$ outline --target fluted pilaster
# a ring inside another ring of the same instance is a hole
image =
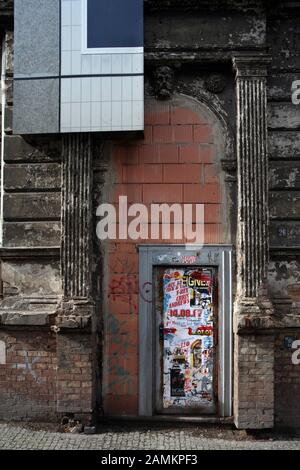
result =
[[[62,192],[62,250],[61,261],[64,301],[72,300],[89,299],[91,294],[92,232],[91,220],[92,214],[92,160],[91,139],[90,134],[63,135]]]
[[[269,248],[268,243],[268,225],[269,221],[268,200],[268,166],[267,143],[267,109],[266,84],[267,66],[270,60],[265,56],[239,56],[234,58],[234,65],[236,72],[237,128],[238,195],[238,235],[237,252],[238,274],[238,297],[256,305],[260,298],[267,299],[267,275]]]

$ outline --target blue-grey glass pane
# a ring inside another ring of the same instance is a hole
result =
[[[143,47],[143,0],[88,0],[87,29],[87,44],[88,48],[123,47]]]

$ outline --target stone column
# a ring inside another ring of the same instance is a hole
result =
[[[62,162],[62,232],[61,255],[61,271],[63,286],[63,299],[56,319],[57,343],[57,412],[63,414],[72,413],[85,424],[91,423],[96,401],[97,342],[95,323],[95,305],[93,300],[92,283],[93,232],[92,221],[92,188],[93,184],[92,161],[92,143],[90,134],[63,135]]]
[[[91,286],[92,260],[92,183],[92,157],[91,138],[90,134],[63,135],[62,189],[62,234],[61,257],[61,267],[63,286],[63,310],[71,310],[75,314],[79,314],[83,308],[83,316],[87,313],[83,306],[91,304],[92,298]]]
[[[234,311],[234,371],[234,417],[237,428],[269,428],[273,426],[274,416],[274,338],[271,331],[273,324],[273,307],[268,295],[267,277],[269,248],[268,241],[269,212],[268,207],[268,173],[266,77],[269,58],[265,56],[240,55],[233,58],[236,75],[237,135],[238,224],[237,245],[237,293]]]
[[[266,84],[267,66],[269,62],[269,58],[265,56],[238,56],[233,59],[236,72],[237,129],[238,226],[237,253],[238,281],[237,304],[238,312],[260,316],[272,313],[272,305],[268,298],[267,279],[269,249],[268,236],[269,219],[268,200],[268,166],[267,143],[267,111]]]
[[[63,136],[63,160],[62,203],[62,259],[63,291],[65,299],[85,299],[90,297],[91,275],[90,276],[91,248],[91,227],[92,205],[91,189],[92,181],[92,164],[91,141],[90,134],[77,134]]]

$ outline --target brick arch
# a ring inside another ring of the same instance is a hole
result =
[[[148,207],[152,203],[204,203],[204,244],[220,244],[229,242],[228,237],[229,230],[226,191],[220,162],[225,156],[226,145],[222,123],[206,105],[184,95],[177,95],[171,101],[161,102],[151,99],[145,101],[145,129],[144,138],[114,146],[112,152],[114,170],[106,191],[109,196],[107,201],[117,204],[119,195],[127,195],[129,204],[143,202]],[[185,239],[171,240],[118,240],[106,244],[109,272],[105,274],[104,287],[105,300],[104,315],[105,332],[104,347],[104,375],[103,380],[104,410],[106,414],[121,414],[136,415],[138,404],[138,295],[151,296],[151,292],[138,292],[138,256],[135,244],[148,243],[186,243]]]

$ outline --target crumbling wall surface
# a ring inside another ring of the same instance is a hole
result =
[[[146,90],[151,89],[156,95],[174,93],[192,96],[200,101],[202,96],[217,100],[230,128],[235,132],[235,80],[232,60],[237,51],[255,57],[269,52],[272,60],[268,70],[268,93],[270,242],[269,287],[277,322],[275,335],[263,334],[235,335],[234,406],[237,426],[244,428],[270,427],[274,424],[299,425],[299,365],[293,364],[291,350],[285,347],[285,336],[299,338],[300,310],[300,107],[291,103],[291,83],[300,78],[300,9],[296,2],[243,0],[145,0],[145,42]],[[3,245],[1,249],[3,289],[0,310],[0,419],[54,419],[66,410],[87,417],[95,407],[94,397],[101,394],[100,384],[95,382],[95,371],[101,368],[94,355],[102,348],[93,344],[88,331],[74,332],[72,323],[56,337],[52,331],[62,294],[60,262],[61,228],[61,140],[55,137],[25,138],[12,133],[13,91],[13,61],[12,0],[0,0],[0,32],[5,31],[5,89],[4,156]],[[231,162],[226,162],[226,181],[231,187],[229,223],[226,228],[222,217],[227,217],[219,176],[224,168],[214,160],[214,146],[210,139],[211,129],[180,106],[171,106],[171,101],[155,102],[147,108],[145,139],[113,142],[113,152],[99,152],[97,176],[101,181],[99,195],[95,187],[93,197],[103,200],[103,183],[113,176],[113,200],[120,194],[127,194],[130,202],[190,202],[206,203],[205,243],[235,243],[237,197],[235,149],[231,150]],[[102,263],[107,275],[101,286],[97,283],[97,299],[104,292],[105,330],[103,389],[105,413],[136,415],[138,410],[138,300],[141,295],[151,302],[151,290],[138,291],[138,256],[135,244],[118,241],[107,249],[94,248],[94,267]],[[158,78],[157,70],[163,66],[171,71],[172,79]],[[97,320],[102,321],[99,307]]]
[[[145,23],[145,41],[147,48],[159,50],[182,48],[188,51],[201,47],[207,51],[213,48],[232,49],[237,45],[241,47],[257,47],[264,46],[266,38],[266,31],[265,12],[261,1],[249,2],[231,1],[227,2],[217,1],[200,1],[196,2],[190,1],[175,2],[146,0],[145,5],[146,14]]]
[[[297,263],[296,256],[300,247],[300,223],[299,219],[300,209],[300,106],[292,103],[292,82],[300,79],[300,32],[299,28],[300,14],[300,7],[296,5],[288,10],[284,9],[284,1],[281,6],[269,13],[267,24],[267,42],[272,58],[268,79],[268,99],[269,159],[270,217],[270,241],[272,262],[270,266],[271,276],[270,280],[273,297],[284,297],[287,293],[280,280],[285,277],[284,272],[288,273],[290,264]],[[286,284],[297,283],[300,292],[300,282],[293,276],[286,276]],[[280,263],[274,261],[278,259],[278,252],[280,252]],[[273,275],[275,268],[276,276]]]
[[[55,334],[50,329],[61,293],[60,263],[59,257],[61,230],[60,214],[61,210],[60,179],[60,140],[41,138],[34,141],[14,134],[12,126],[13,104],[13,1],[0,1],[0,33],[3,46],[3,82],[2,99],[4,103],[4,125],[1,144],[4,150],[3,163],[3,201],[2,240],[0,251],[1,265],[0,343],[0,419],[57,420],[56,408],[57,355]]]
[[[60,267],[59,263],[61,228],[61,179],[60,174],[61,146],[59,139],[41,137],[33,141],[29,138],[13,134],[12,118],[13,110],[13,34],[8,25],[3,40],[4,54],[3,66],[4,86],[3,94],[4,108],[3,151],[3,204],[1,265],[2,291],[3,295],[0,312],[0,324],[36,325],[49,324],[51,315],[55,312],[57,302],[61,292]]]
[[[293,349],[287,343],[288,338],[299,339],[300,311],[300,260],[299,256],[300,242],[300,105],[292,103],[292,82],[300,79],[300,2],[276,2],[267,15],[267,43],[272,59],[268,77],[269,147],[269,160],[270,246],[269,286],[275,309],[284,327],[276,336],[274,354],[275,386],[275,424],[286,426],[299,426],[300,420],[299,398],[300,394],[299,382],[300,372],[300,365],[292,361]]]

